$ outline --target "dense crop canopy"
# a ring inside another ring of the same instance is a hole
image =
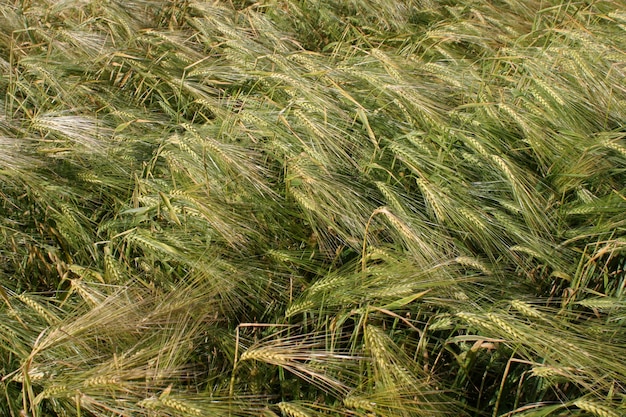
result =
[[[390,416],[583,416],[616,417],[626,414],[626,27],[626,1],[245,0],[201,1],[120,0],[0,1],[0,414],[10,416]]]

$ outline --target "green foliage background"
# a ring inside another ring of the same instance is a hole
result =
[[[626,414],[626,5],[624,1],[284,0],[233,1],[4,0],[0,6],[0,411],[7,416],[368,416],[620,416]]]

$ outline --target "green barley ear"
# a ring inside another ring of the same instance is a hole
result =
[[[574,405],[580,409],[588,412],[598,417],[618,417],[620,414],[615,409],[610,407],[605,404],[583,398],[575,401]],[[623,412],[623,407],[617,407],[622,409]]]
[[[23,303],[27,306],[37,315],[44,319],[49,325],[53,325],[59,322],[59,318],[51,309],[46,307],[45,304],[32,298],[31,296],[24,294],[19,294],[14,297]]]
[[[296,403],[290,402],[286,402],[282,401],[277,405],[285,417],[312,417],[304,408],[300,406]]]
[[[543,313],[542,313],[529,304],[523,301],[519,300],[511,300],[511,306],[524,315],[530,318],[535,319],[546,319]]]
[[[105,252],[104,256],[105,274],[107,276],[110,283],[120,284],[125,281],[125,275],[121,265],[119,263],[112,255],[109,248],[105,246],[104,252]]]

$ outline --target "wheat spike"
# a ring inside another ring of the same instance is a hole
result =
[[[389,362],[383,353],[386,351],[385,336],[379,329],[374,326],[368,325],[366,328],[366,338],[367,346],[369,350],[373,356],[375,360],[377,365],[382,368],[388,367]]]
[[[185,414],[191,415],[198,416],[202,415],[202,411],[200,409],[193,407],[189,405],[185,402],[168,396],[165,396],[159,399],[162,404],[167,407],[175,410]]]
[[[324,137],[324,133],[320,130],[317,127],[313,122],[306,117],[302,111],[298,110],[294,110],[293,113],[307,128],[317,136],[320,137]]]
[[[494,331],[494,326],[490,323],[483,319],[479,316],[475,314],[464,312],[457,312],[456,316],[469,323],[477,327],[485,328]]]
[[[97,297],[85,288],[84,284],[83,284],[82,280],[78,279],[71,279],[70,282],[72,290],[77,292],[84,300],[93,306],[98,305],[102,300]]]
[[[78,174],[78,177],[83,181],[95,184],[103,184],[104,182],[96,175],[90,172],[82,172]]]
[[[579,399],[573,403],[580,409],[587,411],[599,417],[619,417],[619,414],[612,409],[607,406],[591,400]]]
[[[437,64],[433,63],[426,63],[421,67],[437,77],[448,84],[461,89],[462,85],[461,82],[459,82],[457,78],[454,77],[454,73],[442,65]]]
[[[516,245],[511,247],[508,249],[514,252],[520,252],[525,253],[534,257],[539,260],[546,258],[542,254],[535,250],[531,248],[527,247],[523,245]]]
[[[626,157],[626,147],[622,146],[615,142],[614,141],[606,140],[603,144],[606,148],[610,149],[619,153],[623,156]]]
[[[543,314],[538,311],[525,302],[520,300],[511,300],[511,306],[521,313],[531,318],[544,318]]]
[[[531,370],[532,375],[536,377],[544,378],[548,378],[559,375],[562,375],[562,371],[561,371],[557,368],[550,366],[545,366],[541,365],[543,366],[533,366]]]
[[[371,51],[372,56],[376,57],[380,62],[382,62],[385,69],[390,76],[397,82],[402,83],[403,79],[395,64],[391,60],[391,59],[378,48],[373,48]]]
[[[344,277],[340,275],[336,274],[330,274],[318,281],[317,281],[309,288],[308,293],[313,294],[338,288],[344,285]]]
[[[385,215],[385,216],[397,230],[403,234],[407,239],[412,240],[417,240],[415,234],[411,229],[386,207],[383,207],[376,210],[376,211]]]
[[[506,161],[501,157],[497,155],[491,153],[490,157],[496,164],[506,176],[513,185],[517,184],[517,177],[514,175]]]
[[[280,353],[273,349],[269,347],[259,347],[261,348],[250,349],[243,353],[240,357],[240,361],[251,360],[277,365],[285,364],[289,362],[288,356]]]
[[[288,75],[281,73],[270,73],[268,78],[279,80],[291,86],[295,87],[300,91],[307,91],[308,89],[306,85],[294,78]]]
[[[102,376],[98,377],[88,378],[87,380],[83,381],[83,386],[87,387],[106,386],[114,386],[119,384],[119,378],[115,376],[114,377],[108,376]]]
[[[417,124],[412,114],[400,100],[394,97],[393,102],[400,110],[401,110],[404,115],[406,120],[410,125],[414,126],[418,125]]]
[[[137,402],[137,406],[148,409],[153,410],[157,409],[161,403],[160,400],[155,397],[149,397]]]
[[[452,62],[456,62],[456,58],[446,50],[437,44],[435,47],[434,45],[434,49],[447,59],[448,61]],[[455,35],[451,33],[448,33],[444,36],[455,36]]]
[[[39,303],[24,294],[19,294],[15,297],[28,306],[36,312],[49,324],[56,324],[59,320],[57,317],[46,309]]]
[[[337,69],[347,74],[355,76],[362,79],[370,84],[374,87],[379,88],[384,85],[383,81],[378,77],[367,72],[362,70],[362,71],[357,70],[351,67],[340,67]]]
[[[311,310],[315,305],[312,301],[306,300],[299,302],[293,304],[285,310],[285,317],[291,317],[297,314],[305,312]]]
[[[34,381],[40,381],[44,380],[47,376],[45,372],[39,371],[36,367],[28,370],[28,378],[31,382]],[[24,383],[26,378],[23,371],[10,378],[12,379],[10,380],[21,383]]]
[[[106,274],[110,277],[110,281],[114,283],[122,283],[124,278],[124,274],[119,267],[116,259],[109,253],[105,253],[104,259],[105,269]]]
[[[499,103],[499,108],[503,110],[506,113],[521,127],[524,132],[528,134],[531,130],[530,126],[529,126],[523,118],[507,104],[505,103]]]
[[[406,211],[404,210],[404,206],[397,197],[394,191],[389,185],[385,183],[380,181],[376,181],[375,184],[378,189],[385,198],[392,208],[396,211],[401,215],[406,216]]]
[[[440,222],[445,222],[447,216],[444,209],[440,203],[440,201],[446,199],[441,194],[433,190],[429,182],[422,178],[417,178],[416,181],[425,198],[426,201],[433,211],[437,220]]]
[[[480,143],[473,137],[469,135],[465,135],[463,138],[463,141],[467,142],[473,150],[486,157],[490,155],[481,143]]]
[[[618,299],[609,297],[602,298],[598,298],[580,300],[575,303],[589,308],[606,309],[618,308],[626,306],[626,304]]]
[[[544,91],[555,101],[561,106],[565,105],[565,102],[561,96],[540,77],[536,77],[532,80]]]
[[[290,193],[298,203],[302,207],[311,212],[318,212],[319,209],[313,199],[310,198],[304,193],[298,189],[292,187],[289,191]]]
[[[35,400],[36,403],[40,402],[42,399],[55,398],[65,397],[70,395],[70,391],[66,385],[61,384],[57,385],[55,384],[45,389],[40,393],[37,396]]]
[[[435,320],[428,326],[428,330],[434,331],[443,330],[451,329],[454,323],[450,316],[441,316]]]
[[[459,264],[464,266],[468,266],[476,269],[482,272],[486,275],[491,275],[491,270],[477,259],[472,257],[464,256],[459,256],[454,259],[455,262]]]
[[[484,231],[488,229],[487,228],[481,218],[478,217],[474,212],[463,207],[459,207],[458,212],[480,230]]]
[[[413,293],[414,284],[410,283],[409,284],[390,286],[386,286],[379,290],[372,291],[370,294],[372,297],[379,298],[397,297]]]
[[[279,402],[278,406],[285,416],[290,417],[310,417],[312,416],[308,413],[301,407],[293,403],[287,402]]]
[[[145,236],[139,232],[133,232],[125,236],[127,240],[155,251],[166,255],[178,257],[180,254],[176,249],[171,246],[157,240],[154,240],[147,236]]]
[[[392,372],[394,376],[401,386],[406,387],[411,387],[417,390],[418,383],[414,375],[409,370],[402,366],[393,363],[390,372]]]
[[[586,60],[582,58],[580,54],[576,50],[568,49],[566,53],[577,65],[583,72],[585,76],[591,79],[594,79],[594,72],[587,64]]]
[[[287,56],[287,59],[294,61],[302,65],[307,71],[312,72],[316,72],[320,70],[319,64],[302,53],[298,53]]]
[[[288,72],[291,70],[291,66],[288,60],[281,54],[269,54],[262,57],[267,59],[273,63],[278,67],[278,69]]]
[[[462,152],[461,157],[462,155],[462,159],[468,162],[472,165],[480,168],[484,167],[484,165],[482,161],[474,154],[467,152]]]
[[[375,412],[374,411],[376,407],[376,403],[366,399],[366,398],[351,395],[343,399],[343,403],[346,407],[350,408],[354,408],[366,410],[371,412]]]
[[[408,147],[400,142],[393,142],[388,145],[389,149],[393,152],[395,156],[406,164],[411,170],[420,175],[422,175],[422,164],[419,157],[415,154],[413,150]]]
[[[169,140],[169,142],[176,145],[181,150],[190,156],[193,160],[197,162],[201,162],[202,160],[201,156],[196,153],[181,137],[177,135],[173,135]]]
[[[492,322],[499,328],[503,330],[510,335],[517,339],[522,340],[525,338],[505,321],[494,313],[488,313],[487,318]]]
[[[214,139],[208,136],[202,136],[191,124],[187,123],[181,123],[181,127],[182,127],[188,132],[202,145],[207,147],[214,155],[218,157],[223,161],[228,164],[233,164],[232,158],[222,149],[221,144]],[[194,153],[194,150],[189,149],[190,153]],[[179,145],[184,142],[180,141],[179,140],[178,144]],[[183,148],[180,149],[184,150]]]
[[[540,92],[536,89],[531,87],[528,90],[539,104],[546,110],[550,111],[551,107],[550,105]],[[525,108],[532,112],[539,117],[542,113],[542,110],[537,108],[536,106],[533,106],[529,103],[524,102],[523,104]]]

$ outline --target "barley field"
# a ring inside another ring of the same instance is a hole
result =
[[[0,415],[11,417],[174,417],[179,416],[400,417],[618,417],[626,415],[626,0],[500,0],[0,0]]]

